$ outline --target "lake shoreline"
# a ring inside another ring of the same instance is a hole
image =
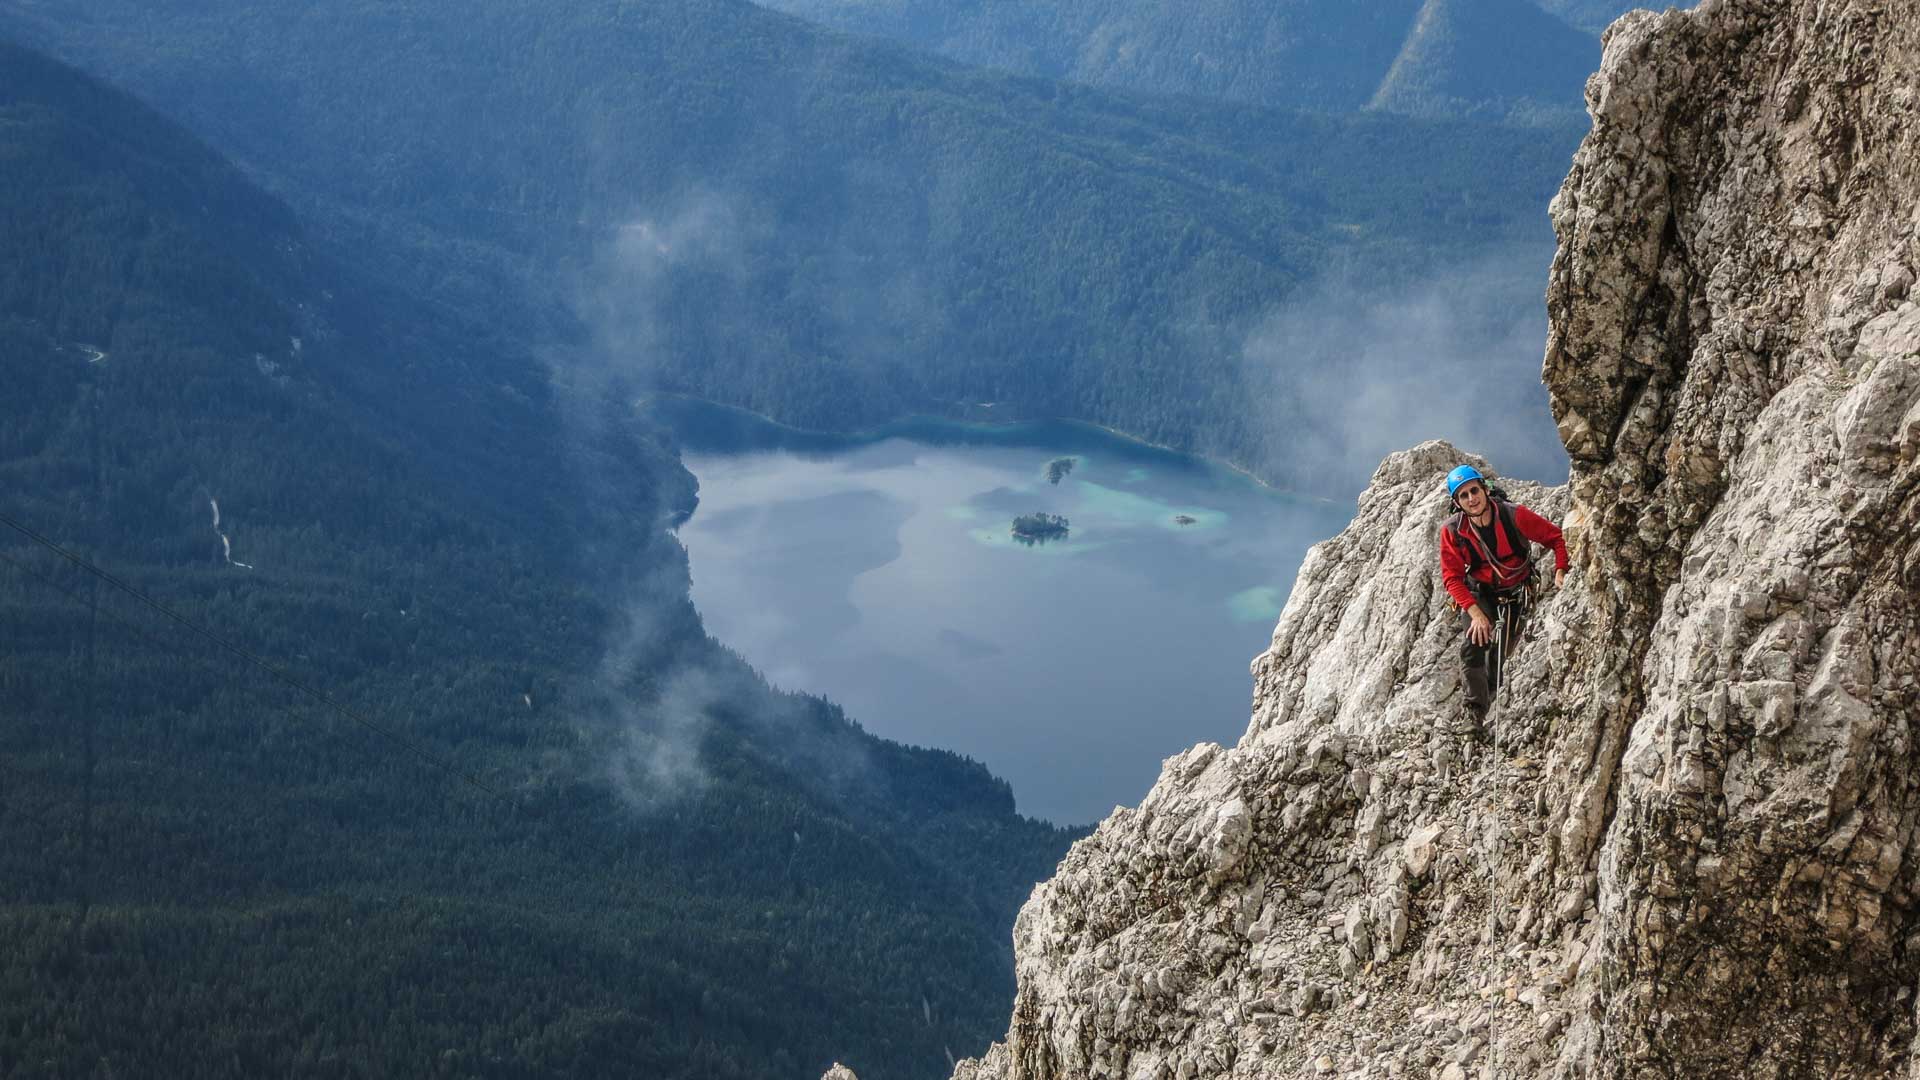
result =
[[[1055,822],[1087,821],[1144,796],[1165,758],[1199,741],[1231,742],[1245,731],[1246,662],[1267,646],[1284,596],[1310,546],[1338,533],[1352,512],[1329,502],[1288,496],[1208,460],[1152,447],[1085,423],[927,424],[871,430],[858,437],[798,437],[744,410],[687,402],[654,413],[684,436],[685,463],[699,485],[701,508],[677,530],[688,557],[692,601],[712,636],[752,662],[778,688],[824,696],[881,737],[973,757],[1010,785],[1021,813]],[[1052,484],[1047,467],[1071,458],[1078,464]],[[1085,752],[1088,729],[1100,731],[1098,754]],[[1044,543],[1038,532],[1068,531]]]
[[[896,417],[878,425],[849,431],[799,427],[744,407],[686,394],[660,392],[635,399],[633,407],[647,413],[657,401],[680,402],[736,414],[801,439],[844,439],[848,445],[864,445],[890,438],[913,438],[903,428],[916,423],[951,426],[962,431],[1012,432],[1018,429],[1053,424],[1079,428],[1146,449],[1188,458],[1232,472],[1270,493],[1333,507],[1347,500],[1277,486],[1236,462],[1153,441],[1112,426],[1073,417],[1034,417],[1002,421],[963,419],[936,413],[915,413]]]

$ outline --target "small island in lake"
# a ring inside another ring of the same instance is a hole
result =
[[[1067,538],[1069,531],[1069,522],[1064,516],[1040,513],[1019,516],[1012,520],[1011,533],[1015,541],[1029,546]]]
[[[1061,480],[1072,471],[1077,462],[1077,458],[1069,456],[1054,459],[1047,465],[1046,476],[1049,483],[1057,486]]]
[[[1181,526],[1189,526],[1197,523],[1197,518],[1183,513],[1177,515],[1172,519],[1175,523]]]

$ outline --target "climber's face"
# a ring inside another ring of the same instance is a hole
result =
[[[1487,494],[1484,484],[1477,481],[1471,481],[1457,488],[1455,498],[1461,509],[1470,515],[1478,515],[1485,509]]]

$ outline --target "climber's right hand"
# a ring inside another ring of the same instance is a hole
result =
[[[1475,645],[1483,646],[1492,641],[1494,630],[1491,621],[1480,607],[1476,606],[1468,609],[1471,621],[1468,633],[1470,641]]]

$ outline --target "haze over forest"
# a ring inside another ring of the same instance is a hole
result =
[[[695,503],[676,444],[630,406],[644,394],[690,394],[809,428],[848,431],[911,415],[1075,418],[1240,465],[1275,483],[1345,497],[1411,428],[1458,439],[1550,480],[1565,462],[1538,405],[1539,274],[1550,249],[1544,210],[1586,125],[1578,96],[1603,9],[1472,0],[1387,5],[1364,27],[1335,3],[1220,4],[1181,29],[1142,5],[1059,2],[1001,24],[994,5],[950,6],[930,28],[917,6],[793,5],[832,27],[734,0],[614,1],[0,1],[0,515],[0,715],[0,1056],[49,1076],[303,1073],[815,1078],[834,1057],[856,1057],[880,1077],[938,1077],[1001,1030],[1014,985],[1007,939],[1017,906],[1080,831],[1020,816],[1006,784],[962,756],[876,739],[829,701],[779,691],[702,627],[670,529]],[[1539,60],[1487,80],[1488,51]]]

